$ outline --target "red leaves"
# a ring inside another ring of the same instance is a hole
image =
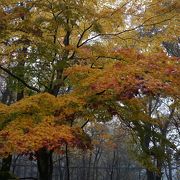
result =
[[[103,74],[99,77],[97,77],[95,82],[90,85],[90,86],[93,91],[100,92],[103,90],[112,90],[113,94],[117,94],[118,98],[122,99],[126,98],[128,99],[134,97],[139,93],[144,94],[168,94],[177,93],[177,89],[179,89],[179,83],[177,82],[177,78],[180,77],[180,71],[178,68],[177,60],[172,59],[161,53],[161,54],[150,55],[146,56],[142,54],[136,53],[133,51],[129,54],[127,49],[123,50],[118,51],[121,52],[124,59],[124,61],[115,62],[110,65],[105,69],[102,70]]]
[[[0,137],[5,141],[6,141],[9,135],[9,132],[5,131],[1,131],[0,133]]]
[[[39,148],[45,147],[50,150],[58,149],[66,144],[70,145],[72,147],[77,147],[85,149],[90,147],[90,140],[86,134],[79,128],[75,128],[71,127],[71,121],[80,118],[84,118],[89,112],[94,113],[102,119],[102,117],[109,118],[117,114],[116,109],[109,106],[107,102],[128,101],[134,98],[151,94],[156,95],[175,96],[179,95],[180,84],[177,77],[180,73],[177,65],[177,61],[172,61],[166,56],[162,55],[162,57],[157,55],[147,56],[134,52],[136,51],[125,49],[126,50],[121,49],[118,53],[122,53],[123,61],[111,61],[105,64],[102,69],[94,68],[87,66],[77,66],[68,69],[69,77],[73,87],[73,91],[68,94],[60,96],[56,98],[53,96],[46,93],[36,95],[18,102],[8,107],[0,105],[0,111],[2,115],[7,114],[10,121],[6,128],[0,134],[2,146],[0,148],[0,154],[7,153],[12,153],[16,152],[20,153],[37,151]],[[16,113],[16,117],[12,116]]]
[[[178,69],[176,68],[178,67],[168,67],[165,71],[166,74],[169,75],[180,75],[179,73],[180,73]]]
[[[105,79],[107,80],[105,82],[104,79],[99,82],[92,84],[91,85],[91,89],[97,92],[102,92],[103,90],[112,89],[116,89],[114,90],[118,91],[120,86],[119,87],[119,83],[117,79],[115,78],[117,77],[108,77],[108,75]]]

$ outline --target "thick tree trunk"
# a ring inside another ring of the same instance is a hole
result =
[[[146,170],[147,180],[154,180],[154,174],[151,170],[150,172],[148,169]]]
[[[12,160],[12,155],[10,155],[6,158],[3,158],[2,160],[2,164],[0,172],[0,179],[4,180],[8,180],[10,177],[10,172],[9,174]]]
[[[53,166],[52,156],[52,152],[46,149],[47,148],[44,148],[40,149],[37,153],[37,160],[38,168],[39,176],[39,180],[52,180]]]
[[[10,171],[11,163],[12,159],[12,155],[9,155],[7,158],[3,158],[2,160],[2,164],[1,171]]]
[[[160,175],[156,175],[156,176],[155,180],[161,180],[161,176]]]

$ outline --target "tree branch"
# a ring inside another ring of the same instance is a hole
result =
[[[136,30],[142,26],[146,27],[154,25],[157,25],[167,21],[169,21],[173,18],[176,16],[174,16],[172,17],[155,23],[146,24],[147,22],[156,17],[159,16],[159,15],[155,16],[154,16],[147,19],[139,25],[135,27],[130,29],[126,29],[123,31],[115,33],[100,33],[87,39],[77,47],[80,47],[92,40],[96,39],[94,38],[105,36],[103,37],[108,36],[117,36],[127,32],[130,32]]]
[[[80,127],[83,129],[89,121],[89,119]]]
[[[84,30],[80,36],[79,40],[78,41],[77,46],[78,48],[82,40],[84,35],[93,25],[92,23],[88,28],[84,29]]]
[[[14,74],[9,70],[5,68],[0,65],[0,69],[1,69],[8,74],[19,81],[20,82],[25,86],[30,89],[37,92],[40,92],[40,90],[32,86],[31,86],[28,84],[23,80],[21,78]]]

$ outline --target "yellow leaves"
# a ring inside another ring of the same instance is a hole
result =
[[[0,103],[0,124],[1,122],[4,118],[8,112],[8,106],[4,104]]]
[[[8,131],[12,131],[16,129],[17,130],[22,130],[24,133],[24,130],[33,128],[36,124],[34,123],[32,118],[30,117],[23,117],[23,115],[19,117],[9,123],[6,129],[8,129]]]
[[[40,93],[40,94],[29,97],[22,100],[13,104],[14,105],[6,106],[0,103],[0,113],[5,114],[2,119],[1,123],[3,128],[0,132],[0,155],[5,156],[12,153],[27,153],[36,151],[42,147],[46,147],[49,149],[55,149],[66,144],[66,143],[72,146],[76,146],[82,148],[87,148],[89,143],[88,139],[81,129],[77,128],[73,128],[69,126],[71,120],[76,118],[76,114],[78,114],[84,110],[85,100],[81,96],[77,96],[73,93],[62,96],[57,97],[57,98],[47,93]],[[61,125],[66,124],[68,125]]]
[[[98,71],[101,72],[100,70],[94,69],[89,66],[82,66],[76,65],[78,66],[73,66],[73,68],[69,68],[65,71],[65,75],[68,75],[68,77],[73,84],[77,84],[75,83],[80,84],[78,83],[79,81],[82,82],[84,81],[85,84],[85,81],[88,82],[86,78],[92,78],[91,82],[95,77],[94,76],[98,76],[97,75]],[[89,76],[89,74],[93,75],[93,74],[95,75],[93,76]],[[83,85],[82,83],[81,85]]]
[[[5,122],[7,123],[3,125],[9,124],[9,122],[13,121],[12,123],[17,124],[18,126],[19,122],[22,126],[24,120],[25,122],[26,118],[28,123],[28,119],[33,121],[34,123],[35,124],[40,122],[43,121],[44,117],[55,116],[56,121],[60,122],[68,120],[68,117],[72,116],[77,113],[83,111],[83,108],[86,102],[85,101],[84,97],[79,95],[79,96],[74,93],[69,94],[57,97],[57,98],[47,93],[41,93],[36,95],[35,95],[24,99],[13,104],[9,106],[6,106],[2,104],[0,104],[0,112],[2,115],[2,121],[1,123]],[[13,125],[10,123],[11,127]]]
[[[45,147],[51,150],[54,150],[66,144],[69,144],[69,146],[76,146],[82,148],[87,148],[89,143],[89,141],[86,137],[86,136],[83,132],[83,131],[77,128],[78,127],[74,128],[68,126],[62,125],[61,126],[57,125],[55,126],[49,123],[49,120],[45,120],[37,125],[33,128],[28,128],[23,131],[22,131],[17,128],[13,130],[10,129],[5,131],[5,130],[0,132],[0,144],[3,144],[0,148],[0,154],[1,156],[5,156],[11,153],[19,153],[17,154],[25,153],[34,152],[43,147]]]
[[[0,107],[0,113],[4,114],[3,121],[0,123],[5,126],[10,123],[10,125],[15,124],[17,124],[13,126],[23,125],[23,122],[29,122],[29,120],[31,120],[35,123],[37,123],[41,121],[44,116],[53,115],[56,109],[56,98],[53,96],[47,93],[43,94],[39,94],[31,97],[25,98],[24,99],[13,104],[9,106],[2,106],[5,108]],[[12,124],[9,122],[13,121]]]

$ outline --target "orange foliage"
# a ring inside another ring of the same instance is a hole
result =
[[[94,94],[98,94],[102,92],[109,97],[112,98],[112,94],[119,98],[117,99],[130,98],[135,97],[138,93],[145,94],[156,94],[167,95],[175,97],[179,97],[180,88],[180,84],[177,77],[180,77],[180,72],[179,59],[175,58],[171,58],[162,53],[151,55],[145,55],[138,53],[131,49],[120,49],[115,53],[122,57],[122,60],[118,61],[111,61],[105,65],[102,69],[97,68],[93,68],[89,66],[81,67],[83,66],[78,66],[67,69],[67,73],[72,81],[78,89],[82,92],[82,87],[85,88],[85,94],[88,88],[88,93],[92,95]]]
[[[89,147],[90,141],[87,135],[83,131],[80,127],[71,127],[68,125],[69,117],[73,115],[73,118],[76,112],[81,110],[80,106],[81,102],[78,99],[71,95],[67,96],[67,95],[60,97],[56,98],[52,95],[44,93],[29,97],[17,102],[10,106],[0,105],[0,112],[4,114],[4,118],[0,121],[3,129],[0,133],[0,156],[6,156],[13,153],[29,153],[34,152],[38,150],[43,147],[52,150],[58,150],[58,148],[66,144],[67,144],[73,147],[76,146],[85,149]],[[78,110],[75,108],[78,103]]]
[[[110,118],[117,113],[115,109],[111,108],[108,104],[108,102],[126,101],[135,97],[139,94],[144,95],[154,95],[169,96],[175,98],[179,98],[180,84],[177,77],[180,77],[179,60],[174,58],[169,58],[163,53],[152,55],[145,55],[138,53],[131,49],[120,49],[115,52],[116,56],[121,56],[121,60],[109,61],[103,64],[103,68],[94,67],[85,65],[74,66],[65,70],[65,75],[68,75],[68,80],[72,85],[73,91],[67,94],[56,97],[47,93],[38,94],[24,99],[9,106],[0,105],[1,122],[0,143],[0,155],[3,156],[14,153],[28,153],[36,151],[43,147],[53,150],[58,150],[58,148],[65,144],[82,148],[88,148],[90,142],[88,137],[80,127],[71,127],[71,123],[75,120],[92,118],[96,119],[97,115],[108,114]],[[141,114],[137,118],[143,119],[150,120]],[[133,104],[131,100],[130,104]]]

